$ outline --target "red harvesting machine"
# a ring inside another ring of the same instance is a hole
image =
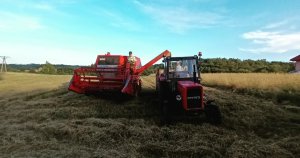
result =
[[[117,55],[112,55],[108,53],[104,55],[98,55],[94,66],[90,67],[81,67],[74,70],[74,73],[69,85],[68,89],[77,93],[84,94],[88,94],[100,92],[110,91],[115,91],[120,92],[134,96],[138,96],[141,90],[141,82],[140,75],[143,71],[147,69],[160,59],[164,57],[171,56],[171,53],[167,50],[160,54],[143,66],[141,66],[141,62],[140,58],[136,57],[135,58],[136,61],[134,63],[130,63],[128,59],[130,58],[129,56]]]

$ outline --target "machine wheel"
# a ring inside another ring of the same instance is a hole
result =
[[[208,102],[205,107],[204,111],[207,119],[209,123],[214,124],[214,125],[221,124],[222,120],[222,118],[220,110],[218,106],[213,102]]]

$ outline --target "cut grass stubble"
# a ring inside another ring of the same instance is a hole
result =
[[[117,96],[86,96],[67,91],[67,84],[69,77],[59,78],[62,76],[25,74],[13,74],[4,79],[5,86],[0,82],[0,92],[3,94],[7,93],[7,97],[0,99],[0,157],[300,157],[299,139],[300,119],[299,111],[289,111],[275,104],[267,99],[263,99],[248,95],[233,93],[227,90],[205,87],[205,93],[219,105],[223,116],[223,123],[219,126],[214,126],[204,122],[198,122],[194,123],[181,121],[167,126],[160,126],[157,122],[159,118],[159,102],[155,93],[155,76],[142,77],[144,90],[139,98],[118,101]],[[19,84],[19,89],[24,91],[25,95],[18,92],[11,92]],[[37,90],[41,92],[32,93]],[[15,78],[18,75],[20,79]]]

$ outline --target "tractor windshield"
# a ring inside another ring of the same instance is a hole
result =
[[[169,77],[172,78],[192,78],[193,76],[193,70],[194,72],[193,66],[195,66],[196,75],[198,78],[198,72],[197,68],[196,61],[195,59],[181,59],[183,60],[170,61],[169,66]]]

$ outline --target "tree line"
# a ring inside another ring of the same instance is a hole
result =
[[[294,64],[290,62],[283,62],[273,61],[269,62],[264,59],[260,60],[244,60],[229,58],[230,59],[222,58],[211,58],[209,59],[200,59],[199,61],[200,69],[202,73],[286,73],[290,72],[294,70]],[[142,74],[147,75],[148,75],[156,72],[157,68],[163,68],[163,64],[156,64],[151,67]]]
[[[75,69],[81,66],[77,65],[67,65],[59,64],[55,65],[50,63],[47,60],[45,64],[9,64],[8,67],[8,71],[15,72],[26,72],[33,73],[46,74],[65,75],[69,75],[73,74],[74,69]]]
[[[261,60],[244,60],[229,58],[230,59],[222,58],[212,58],[208,59],[201,59],[199,60],[201,72],[206,73],[249,73],[253,72],[260,73],[287,73],[294,70],[294,66],[293,63],[289,62],[266,61],[265,59]],[[60,74],[64,75],[67,74],[71,75],[76,68],[81,67],[78,65],[54,65],[49,62],[44,63],[46,64],[24,64],[26,65],[18,64],[8,64],[8,71],[17,72],[42,73],[40,74]],[[148,69],[144,71],[142,75],[147,75],[155,73],[158,68],[163,68],[163,64],[155,64]]]
[[[287,73],[294,70],[294,66],[293,63],[289,62],[283,62],[273,61],[269,62],[264,59],[260,60],[249,60],[251,59],[245,60],[235,59],[231,58],[227,59],[225,58],[212,58],[210,59],[201,59],[200,62],[201,72],[208,73],[249,73],[253,72],[258,73]]]

